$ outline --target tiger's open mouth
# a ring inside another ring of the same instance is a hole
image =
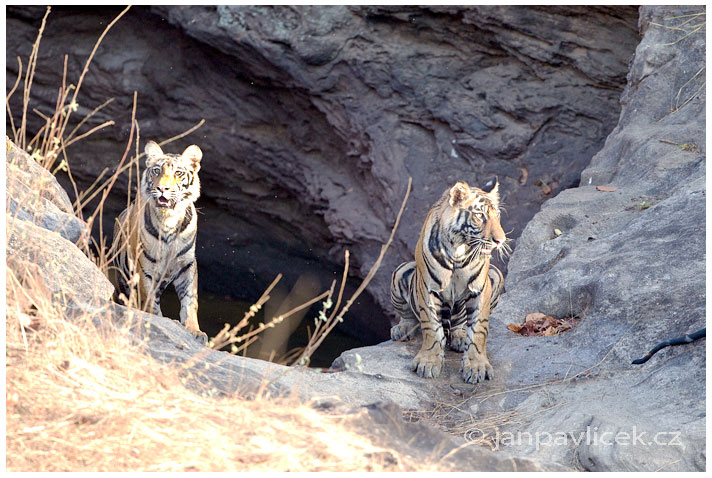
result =
[[[156,201],[158,206],[161,207],[168,207],[172,208],[173,206],[173,201],[162,195],[156,199]]]

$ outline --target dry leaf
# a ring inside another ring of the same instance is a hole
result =
[[[524,185],[526,182],[528,178],[528,170],[524,167],[520,167],[519,169],[521,173],[521,175],[519,179],[519,183],[520,185]]]
[[[514,332],[519,332],[522,328],[522,327],[516,324],[510,324],[506,327],[508,327],[508,329]]]
[[[598,186],[595,188],[599,191],[608,192],[612,192],[617,190],[617,187],[607,186]]]
[[[525,318],[525,322],[533,322],[546,317],[546,315],[541,313],[529,313]]]
[[[553,336],[570,329],[575,326],[575,319],[571,317],[563,319],[558,319],[538,312],[528,314],[525,319],[524,323],[520,325],[514,324],[509,324],[507,329],[524,336]]]

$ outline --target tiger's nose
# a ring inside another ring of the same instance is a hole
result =
[[[494,248],[499,248],[506,240],[505,238],[499,237],[493,237],[492,240],[493,243],[494,241]]]
[[[157,186],[160,190],[166,190],[173,186],[176,182],[171,178],[167,176],[164,176],[159,179]]]

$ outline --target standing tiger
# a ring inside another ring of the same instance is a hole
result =
[[[181,304],[180,313],[180,322],[203,343],[207,342],[207,335],[200,331],[197,314],[197,266],[195,256],[197,217],[194,205],[200,194],[199,171],[202,152],[198,146],[190,145],[181,155],[164,153],[157,143],[149,141],[145,148],[146,159],[137,200],[121,213],[115,222],[114,235],[114,248],[120,250],[115,259],[120,293],[128,298],[130,294],[129,280],[137,285],[139,307],[161,316],[160,297],[169,284],[173,283]]]
[[[420,376],[430,378],[439,376],[443,363],[446,340],[453,350],[463,352],[461,372],[465,382],[474,383],[493,378],[493,370],[488,360],[486,352],[490,313],[496,305],[502,289],[503,279],[501,272],[489,263],[493,250],[508,252],[506,236],[500,224],[498,185],[496,178],[488,183],[489,188],[482,189],[471,187],[466,182],[458,182],[444,192],[428,213],[416,246],[415,261],[403,263],[393,273],[391,284],[391,302],[402,320],[390,330],[393,341],[410,340],[420,325],[424,342],[412,363],[412,369]]]

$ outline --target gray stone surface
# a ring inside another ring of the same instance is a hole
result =
[[[23,270],[26,263],[38,265],[45,281],[54,295],[63,302],[79,301],[90,302],[97,300],[108,300],[114,292],[114,286],[75,245],[58,234],[6,213],[7,240],[6,249],[8,264],[18,277],[24,274]],[[67,287],[67,283],[71,283],[72,287]]]
[[[6,140],[6,179],[7,183],[6,196],[7,211],[15,218],[32,223],[48,230],[56,232],[72,243],[76,243],[87,228],[86,224],[74,215],[71,203],[66,193],[51,173],[37,163],[26,153],[9,140]]]
[[[640,25],[644,38],[637,50],[622,99],[623,108],[619,124],[582,174],[581,187],[566,190],[546,203],[524,230],[509,264],[506,290],[492,316],[488,349],[496,378],[467,390],[464,401],[451,394],[448,403],[457,404],[450,415],[476,422],[479,432],[493,438],[506,433],[539,433],[540,443],[499,441],[508,452],[542,458],[586,470],[690,471],[706,469],[706,421],[705,340],[660,351],[646,365],[631,365],[631,360],[640,357],[657,342],[705,327],[705,90],[694,76],[705,64],[705,38],[702,32],[680,39],[685,33],[669,28],[684,15],[699,13],[700,7],[642,7]],[[417,348],[416,344],[393,344],[346,352],[336,365],[360,363],[365,372],[396,376],[416,387],[414,378],[407,380],[409,361]],[[533,311],[561,317],[581,316],[578,327],[557,337],[522,337],[506,330],[507,323],[520,323]],[[447,391],[457,379],[458,355],[449,351],[443,378],[406,393],[447,401]],[[616,191],[598,191],[597,186],[614,187]]]
[[[36,163],[29,155],[8,140],[6,144],[6,170],[7,174],[6,193],[6,227],[7,241],[6,246],[7,264],[18,279],[24,278],[27,269],[38,267],[46,284],[55,298],[65,303],[73,301],[87,302],[110,299],[115,287],[74,244],[86,229],[85,223],[75,217],[66,192],[49,172]]]
[[[478,185],[498,174],[507,211],[502,224],[516,238],[547,198],[578,183],[582,171],[615,125],[629,60],[638,41],[636,7],[441,7],[182,6],[176,7],[134,7],[113,27],[98,50],[80,93],[77,119],[110,97],[116,98],[91,124],[113,119],[117,124],[70,147],[70,165],[81,187],[91,183],[104,167],[114,168],[124,150],[128,134],[133,93],[138,92],[137,118],[143,140],[169,138],[206,119],[201,130],[175,144],[176,150],[196,142],[203,150],[201,211],[197,251],[201,289],[253,302],[279,271],[285,274],[283,284],[290,288],[300,276],[316,276],[324,290],[340,275],[345,249],[350,249],[353,279],[347,293],[364,277],[388,236],[409,177],[413,177],[413,191],[391,251],[341,329],[372,344],[388,338],[389,322],[371,319],[375,307],[390,315],[387,290],[391,269],[411,256],[424,215],[446,187],[461,178]],[[75,81],[99,34],[119,9],[54,7],[43,36],[33,94],[38,108],[53,109],[65,53],[69,55],[69,81]],[[17,72],[16,55],[27,58],[44,10],[40,7],[9,7],[8,18],[7,75],[10,86]],[[106,224],[125,207],[125,197],[116,193],[106,206]],[[122,191],[127,183],[124,177],[115,190]],[[541,183],[553,189],[547,197]]]
[[[404,443],[416,455],[476,441],[497,449],[474,448],[457,469],[474,469],[486,462],[486,469],[554,469],[558,466],[595,471],[696,471],[706,469],[705,340],[662,350],[643,366],[629,364],[658,342],[705,326],[705,90],[697,73],[704,66],[705,38],[700,32],[684,38],[673,21],[700,11],[700,7],[641,7],[639,26],[643,39],[630,66],[617,127],[581,173],[579,186],[559,193],[536,214],[523,231],[509,265],[504,294],[492,316],[488,349],[495,380],[468,386],[459,377],[460,354],[448,351],[440,379],[421,380],[408,369],[419,343],[388,343],[344,352],[330,373],[283,367],[201,348],[180,324],[106,303],[93,305],[99,317],[105,312],[117,326],[132,324],[138,341],[148,336],[147,347],[158,359],[180,363],[194,362],[194,377],[224,392],[266,384],[275,393],[297,393],[304,399],[334,396],[335,400],[315,400],[315,407],[371,416],[361,425],[388,443]],[[232,47],[257,63],[263,74],[252,79],[262,87],[283,85],[274,98],[297,100],[283,92],[309,90],[309,75],[299,76],[284,65],[297,61],[325,69],[323,77],[330,78],[329,64],[346,53],[330,47],[324,24],[296,14],[294,19],[264,15],[267,9],[246,7],[242,9],[169,9],[170,20],[188,31],[214,24],[216,16],[237,36]],[[548,53],[553,40],[520,34],[507,18],[507,9],[492,8],[470,20],[467,12],[456,15],[457,25],[475,22],[519,61],[559,61],[579,77],[604,85],[605,65],[614,64],[605,48],[600,52],[579,50],[562,41],[555,55]],[[417,24],[410,33],[428,36],[434,27],[417,23],[439,16],[452,19],[452,10],[431,9],[412,20],[408,9],[329,9],[335,19],[369,19],[369,33],[385,31],[397,38],[406,24]],[[521,337],[505,329],[508,323],[520,323],[529,312],[580,316],[578,327],[554,337]],[[365,76],[362,83],[385,104],[412,88],[409,84]],[[434,445],[440,435],[427,424],[398,422],[399,409],[375,402],[394,402],[410,416],[433,422],[451,433],[441,445]],[[258,122],[237,134],[261,144],[275,145],[273,130],[260,128]],[[397,248],[405,252],[418,225],[412,209]],[[350,226],[329,206],[324,210],[324,224],[340,224],[345,238]],[[271,187],[284,187],[260,160],[269,155],[252,156]],[[397,127],[391,138],[395,152],[404,145],[421,146],[411,137],[399,136]],[[361,191],[373,184],[366,174],[342,185]],[[601,20],[621,17],[618,10],[599,8],[591,18]],[[378,143],[347,130],[355,149]],[[367,247],[382,234],[376,229],[371,238],[357,234],[350,239]],[[343,60],[332,65],[335,72],[346,71],[358,63]],[[288,35],[306,28],[303,42],[316,42],[308,48]],[[233,97],[247,98],[263,108],[264,103],[240,89]],[[230,38],[221,32],[208,40],[217,47]],[[519,20],[520,27],[543,20],[535,16]],[[306,136],[311,129],[291,116],[283,124],[302,124]],[[254,185],[256,197],[271,198],[269,193]],[[332,91],[322,90],[324,112]],[[323,238],[331,236],[318,227],[310,233]],[[577,23],[557,22],[565,33]],[[224,59],[228,53],[212,53],[208,60]],[[290,157],[280,148],[273,150],[280,160]],[[393,89],[391,96],[375,87],[384,84]],[[372,313],[370,320],[388,322],[380,313]],[[425,191],[411,207],[427,203]],[[368,190],[370,200],[381,201],[376,190]],[[152,72],[166,64],[157,62],[145,67]],[[467,146],[473,150],[486,147],[474,140]],[[194,28],[179,16],[190,13]],[[374,158],[374,149],[355,157]],[[381,163],[374,161],[363,168],[372,171]],[[224,188],[222,198],[238,201]],[[282,58],[285,64],[273,64],[265,59]],[[271,32],[269,42],[255,32]],[[237,74],[242,71],[233,64],[224,66]],[[243,188],[258,176],[251,176],[240,183]],[[380,178],[398,178],[392,170]],[[199,65],[206,58],[185,60]],[[419,441],[419,429],[429,438]],[[617,189],[597,191],[599,185]],[[174,102],[185,109],[193,104]],[[335,124],[322,118],[321,125]]]
[[[423,393],[422,386],[397,376],[370,375],[357,364],[352,371],[323,373],[309,368],[282,366],[259,360],[236,356],[203,347],[189,332],[176,321],[106,302],[102,304],[74,304],[69,308],[70,314],[91,314],[99,327],[127,334],[137,343],[145,344],[147,350],[154,358],[183,368],[189,385],[205,392],[205,385],[210,387],[214,396],[237,393],[249,398],[257,394],[271,396],[296,396],[301,400],[310,402],[315,409],[323,413],[338,414],[354,431],[370,438],[376,446],[397,450],[409,459],[403,466],[411,471],[416,463],[436,463],[452,471],[565,471],[567,467],[546,460],[512,456],[508,453],[495,453],[485,448],[471,445],[426,423],[410,423],[403,420],[403,406],[423,406],[433,397],[417,396],[413,392]],[[391,459],[387,455],[373,459]]]
[[[402,409],[394,403],[407,387],[396,381],[383,384],[383,377],[373,377],[370,384],[360,372],[324,373],[306,368],[290,368],[263,361],[236,356],[206,348],[177,321],[128,308],[109,301],[113,288],[103,275],[79,249],[57,233],[12,215],[8,212],[7,266],[22,287],[47,287],[53,306],[64,308],[66,320],[91,317],[95,325],[109,334],[122,334],[141,346],[157,360],[180,368],[189,387],[218,399],[221,395],[238,393],[248,399],[290,395],[304,401],[311,401],[313,407],[323,413],[338,414],[349,427],[386,449],[373,460],[393,461],[394,465],[409,470],[420,468],[423,462],[458,471],[496,470],[559,471],[565,467],[545,461],[513,457],[474,447],[464,447],[444,432],[424,423],[405,423],[402,418]],[[64,190],[48,180],[49,188],[29,188],[24,206],[30,216],[35,217],[47,206],[41,199],[45,196],[63,196]],[[373,390],[382,389],[377,394],[363,395],[363,386],[369,386]],[[399,463],[390,450],[396,450],[405,460]],[[15,186],[8,182],[8,195]],[[35,174],[42,177],[43,171],[37,170]],[[25,155],[29,165],[33,160]],[[14,154],[23,154],[16,148]]]

